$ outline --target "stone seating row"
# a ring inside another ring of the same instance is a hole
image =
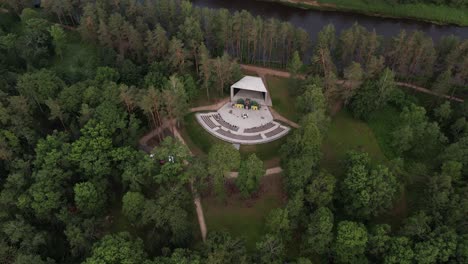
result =
[[[261,126],[250,128],[244,129],[244,133],[256,133],[260,132],[265,131],[274,127],[276,125],[272,122],[270,122]]]
[[[214,119],[222,126],[230,130],[234,131],[238,131],[239,129],[239,127],[231,124],[227,122],[222,118],[220,114],[216,114],[212,116],[214,117]]]
[[[276,136],[278,134],[279,134],[285,130],[285,128],[283,128],[280,126],[277,127],[277,128],[271,131],[264,134],[267,138],[270,138]]]
[[[215,132],[226,137],[237,140],[250,141],[257,140],[261,140],[262,138],[263,137],[259,134],[253,135],[242,135],[234,134],[229,131],[223,129],[219,129],[215,131]]]

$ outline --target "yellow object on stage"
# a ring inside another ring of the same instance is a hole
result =
[[[252,110],[258,110],[258,106],[252,106]]]

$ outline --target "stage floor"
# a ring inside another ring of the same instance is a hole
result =
[[[241,109],[231,106],[235,103],[229,102],[217,111],[225,121],[229,123],[237,126],[241,129],[256,127],[266,124],[273,121],[273,117],[270,112],[268,107],[263,104],[259,110],[253,110]],[[242,117],[243,114],[247,114],[247,118]]]
[[[257,101],[257,103],[263,106],[266,105],[264,98],[263,93],[254,91],[246,90],[240,90],[233,96],[232,101],[235,102],[239,99],[243,99],[244,100],[247,98],[251,99],[249,100]]]

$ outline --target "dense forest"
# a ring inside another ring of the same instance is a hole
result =
[[[332,24],[319,33],[316,43],[311,43],[306,31],[278,20],[255,17],[246,11],[231,13],[227,11],[195,8],[188,1],[152,0],[43,1],[40,8],[31,6],[31,1],[6,0],[1,4],[0,17],[0,263],[327,263],[468,263],[468,121],[468,104],[434,97],[424,101],[398,87],[397,81],[423,86],[436,93],[468,98],[468,40],[448,35],[436,43],[421,32],[403,32],[392,38],[385,38],[357,24],[342,32],[336,32]],[[176,139],[159,135],[159,146],[151,150],[151,156],[139,149],[138,140],[147,132],[162,125],[167,120],[175,120],[174,129],[183,125],[184,117],[199,98],[211,99],[226,96],[228,87],[242,75],[239,63],[288,69],[294,80],[292,90],[301,114],[300,127],[294,130],[280,150],[287,203],[269,214],[265,234],[253,250],[247,249],[243,240],[226,232],[209,232],[206,242],[201,243],[191,192],[213,187],[220,199],[226,199],[224,174],[232,170],[239,170],[238,187],[247,198],[258,188],[258,178],[265,172],[254,155],[241,161],[238,151],[228,145],[214,145],[206,157],[191,156],[189,148]],[[370,154],[358,149],[352,150],[342,159],[343,173],[335,175],[321,167],[322,144],[330,125],[330,108],[338,102],[357,119],[367,121],[385,107],[395,111],[384,145],[389,162],[376,161]],[[397,224],[382,219],[403,192],[412,197],[411,214]],[[124,231],[119,224],[122,217],[132,224]],[[169,153],[175,156],[175,162],[160,163]],[[467,1],[450,1],[465,6]]]

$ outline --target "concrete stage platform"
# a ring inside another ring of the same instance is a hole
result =
[[[244,145],[265,143],[273,141],[286,135],[291,129],[273,120],[273,117],[268,107],[263,105],[260,110],[250,110],[235,108],[231,101],[220,108],[217,112],[201,113],[197,113],[196,116],[197,120],[204,129],[214,136],[231,143]],[[246,119],[244,115],[248,116]]]
[[[273,117],[268,108],[269,107],[263,106],[258,110],[254,110],[240,109],[232,106],[233,103],[228,103],[222,107],[217,111],[225,121],[229,123],[237,126],[242,129],[255,127],[260,126],[273,121]],[[247,114],[247,118],[242,117],[243,114]]]

